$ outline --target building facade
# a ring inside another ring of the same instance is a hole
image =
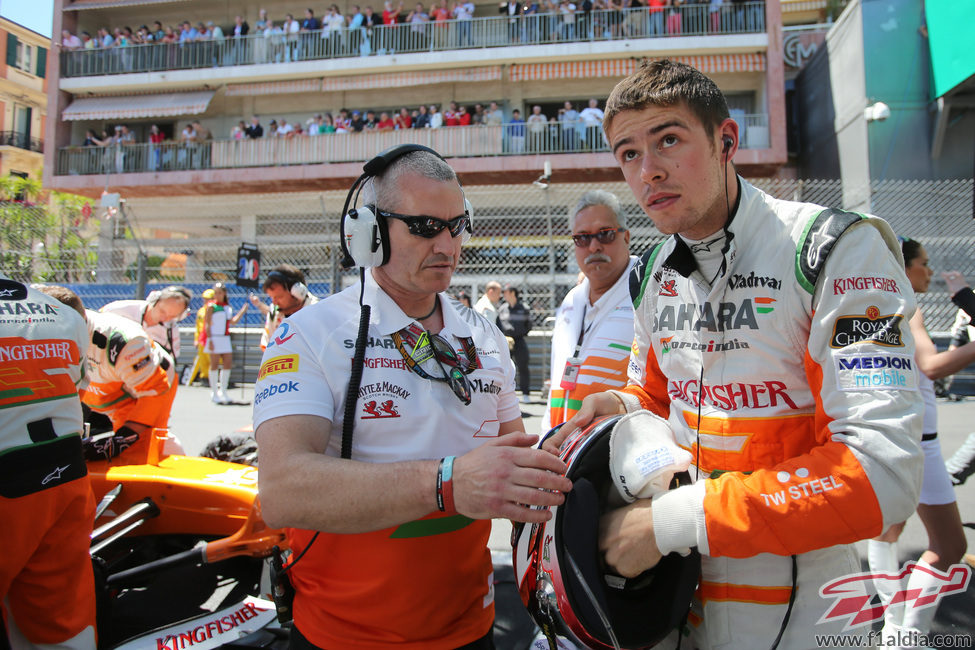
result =
[[[9,174],[40,180],[43,161],[43,135],[46,128],[49,50],[51,40],[7,19],[0,17],[0,50],[4,55],[0,62],[0,177]]]

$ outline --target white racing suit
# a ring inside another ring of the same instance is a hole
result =
[[[702,276],[689,246],[675,235],[643,257],[630,278],[635,305],[635,334],[627,387],[620,394],[629,410],[644,407],[668,419],[678,443],[695,457],[691,483],[654,498],[652,512],[657,545],[664,554],[696,546],[703,556],[702,576],[689,619],[692,647],[721,649],[770,648],[779,633],[794,590],[794,600],[779,648],[817,648],[816,634],[841,632],[852,615],[820,621],[836,600],[820,595],[820,589],[838,577],[861,572],[852,542],[878,535],[890,525],[904,520],[916,509],[923,461],[919,449],[922,407],[908,322],[916,307],[893,232],[881,219],[837,211],[824,213],[820,206],[776,200],[740,179],[741,197],[726,230],[730,240],[717,254],[725,264],[712,285]]]

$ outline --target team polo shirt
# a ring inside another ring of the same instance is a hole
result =
[[[593,306],[588,303],[590,286],[588,278],[571,290],[562,303],[557,313],[552,335],[551,367],[550,373],[551,383],[548,408],[543,418],[541,433],[545,434],[549,429],[566,421],[576,413],[587,395],[625,386],[627,379],[627,369],[633,337],[633,308],[628,289],[630,271],[638,258],[631,256],[627,268],[608,291],[601,296]],[[581,349],[575,356],[582,360],[575,387],[567,390],[561,387],[563,373],[568,359],[575,354],[580,333],[583,333]]]
[[[320,534],[290,575],[296,590],[294,613],[296,625],[311,642],[324,648],[455,648],[480,638],[489,631],[494,618],[491,558],[487,546],[491,522],[435,512],[421,519],[379,531],[357,534]],[[472,337],[480,366],[469,375],[473,402],[466,407],[445,383],[422,378],[409,369],[390,336],[413,322],[367,273],[363,301],[372,306],[363,372],[356,405],[352,458],[364,462],[396,462],[463,454],[498,436],[500,424],[520,417],[508,347],[500,331],[480,315],[440,293],[445,328],[440,333],[462,357],[461,337]],[[273,418],[299,414],[320,416],[331,421],[332,431],[325,454],[340,457],[345,400],[360,313],[358,284],[292,315],[271,335],[255,388],[254,428]],[[305,548],[314,533],[290,529],[289,540],[298,553]],[[312,498],[345,498],[324,492]]]

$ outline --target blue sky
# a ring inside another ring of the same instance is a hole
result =
[[[53,0],[0,0],[0,15],[27,28],[46,36],[51,37],[53,14]]]

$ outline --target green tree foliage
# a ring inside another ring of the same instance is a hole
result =
[[[6,275],[23,282],[79,282],[88,278],[97,258],[90,243],[98,231],[97,220],[91,218],[92,210],[89,200],[82,197],[59,193],[44,193],[38,181],[9,175],[0,179],[0,267]],[[49,200],[41,203],[41,197]]]

